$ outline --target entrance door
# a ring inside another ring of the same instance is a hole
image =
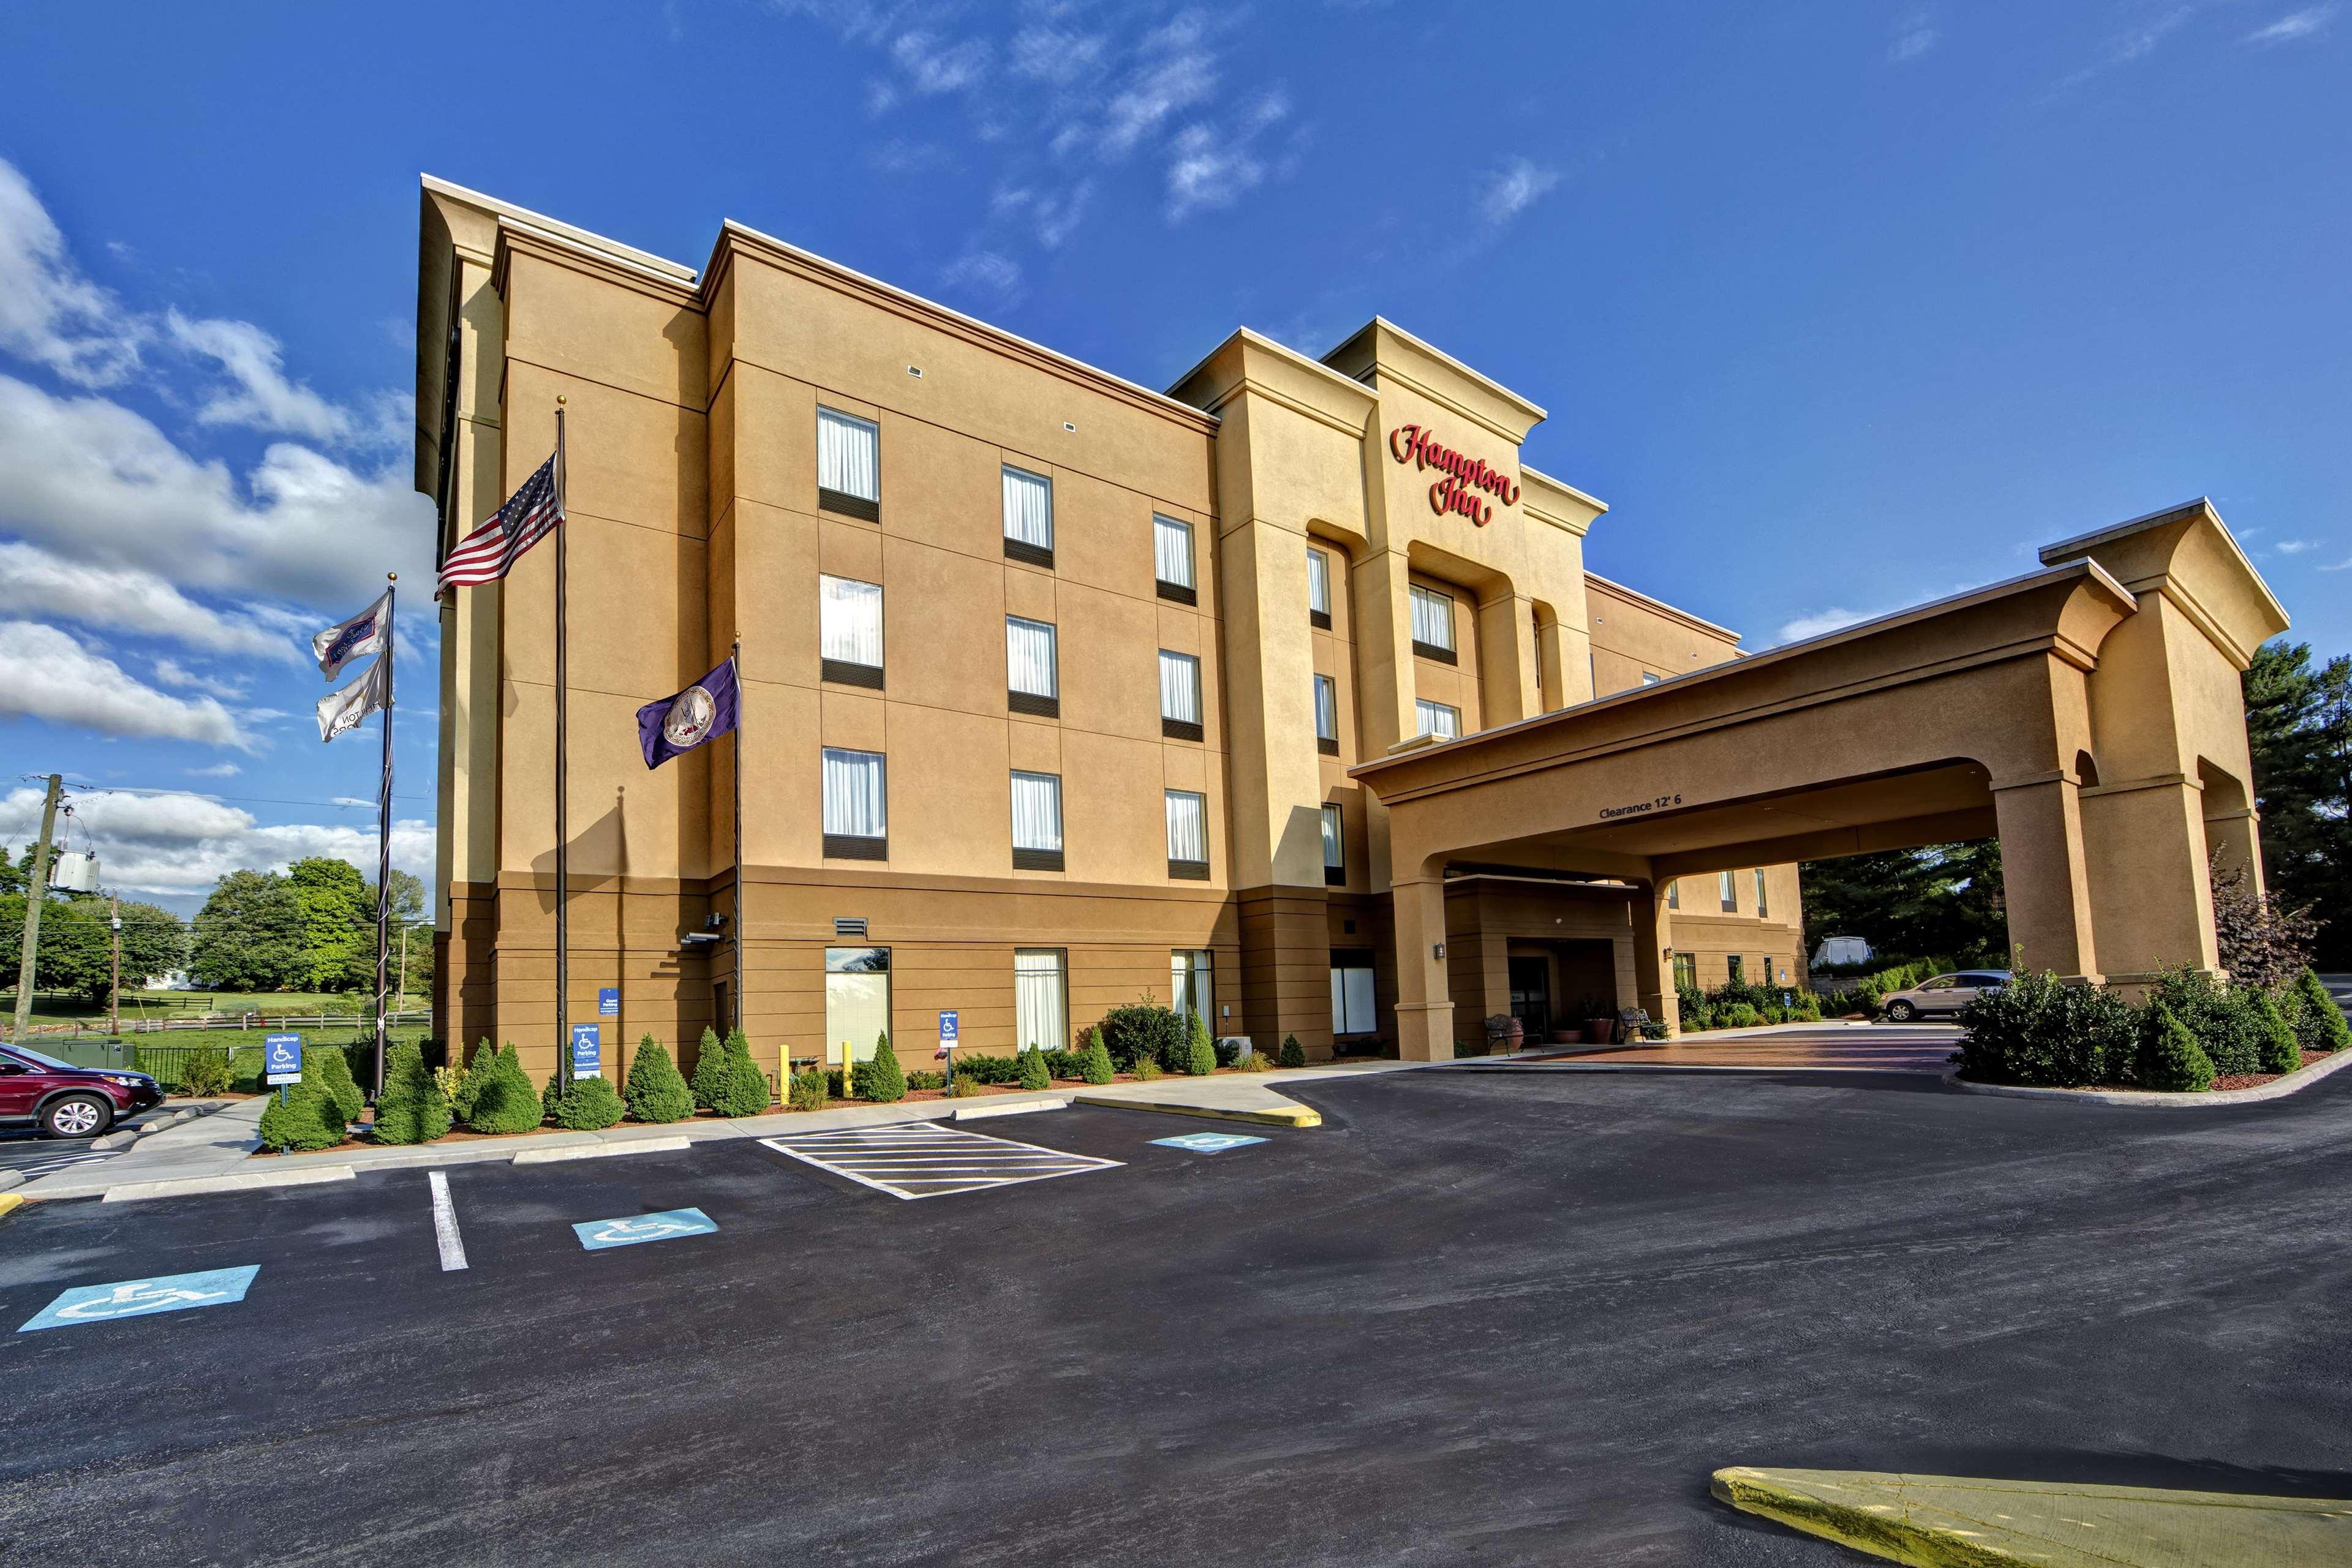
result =
[[[889,950],[885,948],[827,948],[826,952],[826,1027],[825,1061],[846,1068],[851,1063],[872,1059],[881,1035],[890,1027]]]
[[[1529,1041],[1543,1039],[1550,1030],[1549,960],[1540,955],[1507,958],[1510,1013],[1520,1020]]]

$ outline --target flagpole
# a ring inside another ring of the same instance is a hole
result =
[[[732,740],[733,790],[732,802],[735,873],[734,907],[735,966],[734,1004],[736,1027],[741,1027],[749,1014],[744,990],[744,946],[747,933],[744,893],[741,822],[744,695],[740,659],[740,638],[739,633],[730,645],[730,670],[736,689],[736,720]]]
[[[554,680],[555,684],[555,792],[556,874],[555,915],[556,941],[556,1003],[558,1079],[567,1089],[572,1081],[568,1016],[568,823],[566,622],[566,581],[568,527],[564,526],[564,395],[558,395],[556,414],[555,480],[557,511],[554,602],[555,622]]]
[[[388,974],[388,954],[393,783],[394,776],[393,715],[395,670],[392,663],[394,655],[396,574],[387,574],[383,647],[380,655],[384,666],[384,702],[382,722],[382,761],[379,804],[379,868],[376,922],[375,1093],[380,1100],[384,1085],[387,1046],[386,988]]]

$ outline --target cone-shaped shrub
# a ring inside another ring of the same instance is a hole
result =
[[[905,1078],[887,1032],[878,1035],[875,1055],[866,1065],[860,1086],[865,1097],[879,1102],[894,1102],[903,1099],[907,1091]]]
[[[751,1058],[748,1041],[740,1029],[730,1030],[723,1046],[713,1052],[722,1058],[726,1068],[711,1101],[712,1109],[724,1117],[746,1117],[765,1114],[772,1100],[766,1075]]]
[[[2294,1031],[2271,998],[2265,993],[2255,991],[2253,1006],[2261,1024],[2260,1060],[2262,1070],[2266,1073],[2283,1074],[2294,1071],[2301,1066],[2301,1048]]]
[[[2190,1031],[2159,1000],[2149,1008],[2149,1032],[2143,1047],[2139,1073],[2140,1084],[2150,1089],[2173,1092],[2192,1092],[2209,1089],[2215,1076],[2213,1064]]]
[[[433,1142],[447,1132],[451,1125],[450,1105],[430,1070],[425,1066],[420,1047],[412,1043],[394,1047],[387,1062],[385,1088],[377,1103],[374,1128],[379,1143],[405,1144]]]
[[[347,1123],[357,1121],[365,1106],[365,1096],[353,1079],[346,1053],[339,1047],[328,1047],[314,1053],[318,1069],[314,1079],[334,1104],[342,1122]],[[306,1067],[305,1079],[314,1077]]]
[[[1114,1076],[1113,1061],[1097,1028],[1088,1028],[1084,1047],[1077,1054],[1077,1072],[1082,1080],[1091,1085],[1110,1084]]]
[[[336,1146],[345,1139],[345,1124],[335,1099],[313,1078],[289,1087],[283,1105],[274,1098],[260,1118],[259,1135],[263,1147],[275,1152],[314,1151]]]
[[[2301,1048],[2317,1053],[2352,1047],[2352,1027],[2314,972],[2306,966],[2294,983],[2294,993],[2299,1005],[2294,1023]]]
[[[1025,1089],[1044,1089],[1049,1088],[1051,1080],[1043,1051],[1034,1046],[1021,1052],[1018,1058],[1020,1086]]]
[[[1278,1066],[1284,1068],[1302,1068],[1307,1064],[1303,1049],[1294,1034],[1286,1035],[1280,1047],[1277,1061]]]
[[[511,1042],[499,1049],[483,1041],[453,1098],[452,1113],[470,1131],[484,1133],[520,1133],[538,1128],[544,1118],[543,1100],[520,1065],[518,1048]]]
[[[626,1108],[621,1097],[602,1075],[575,1077],[570,1087],[558,1098],[551,1110],[555,1124],[570,1130],[597,1131],[621,1121]]]
[[[1214,1047],[1210,1036],[1205,1019],[1196,1012],[1189,1015],[1189,1035],[1184,1062],[1185,1071],[1192,1076],[1208,1076],[1213,1074],[1217,1065]]]
[[[667,1123],[693,1116],[696,1107],[693,1094],[664,1047],[649,1034],[643,1037],[629,1068],[624,1097],[630,1118],[639,1122]]]
[[[715,1110],[723,1094],[730,1074],[727,1053],[715,1029],[708,1026],[702,1032],[690,1080],[692,1095],[698,1107]]]
[[[485,1036],[465,1060],[463,1072],[450,1097],[453,1115],[459,1123],[469,1123],[478,1097],[493,1074],[498,1055],[497,1048]]]

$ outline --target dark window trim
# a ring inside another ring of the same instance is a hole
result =
[[[869,860],[887,860],[887,837],[875,837],[826,833],[823,837],[823,854],[824,858]]]
[[[1339,751],[1339,742],[1335,737],[1318,736],[1318,752],[1325,755],[1337,756]]]
[[[1181,861],[1171,859],[1167,862],[1168,874],[1171,879],[1207,881],[1210,878],[1210,868],[1207,862]]]
[[[1324,882],[1327,887],[1345,886],[1347,879],[1345,865],[1338,866],[1326,865],[1324,868]]]
[[[1310,609],[1309,615],[1310,624],[1315,629],[1332,630],[1332,619],[1329,611]]]
[[[1451,666],[1458,666],[1458,657],[1455,650],[1414,639],[1411,645],[1415,657],[1426,658]]]
[[[1202,725],[1163,717],[1161,721],[1163,737],[1192,742],[1202,742],[1205,738]]]
[[[1013,851],[1013,868],[1017,870],[1061,871],[1065,869],[1065,855],[1062,849],[1044,849],[1024,848],[1016,847]]]
[[[831,658],[821,658],[821,681],[861,687],[875,689],[885,689],[884,668]]]
[[[818,506],[820,510],[871,522],[879,522],[879,502],[820,486],[818,491]]]
[[[1197,591],[1194,587],[1155,579],[1157,597],[1189,605],[1197,605],[1198,600]]]
[[[1052,718],[1059,718],[1058,697],[1008,689],[1008,709],[1013,712]]]
[[[1053,547],[1039,547],[1025,542],[1008,537],[1003,540],[1003,554],[1006,559],[1052,570],[1055,564]]]

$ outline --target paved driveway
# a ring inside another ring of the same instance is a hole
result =
[[[1850,1069],[1944,1073],[1962,1033],[1951,1025],[1920,1025],[1768,1028],[1686,1034],[1671,1041],[1600,1052],[1584,1052],[1538,1059],[1559,1065],[1631,1065],[1651,1067],[1696,1067],[1770,1069]]]

